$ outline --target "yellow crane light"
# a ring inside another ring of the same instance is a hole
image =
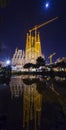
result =
[[[59,18],[57,17],[56,17],[52,19],[47,21],[48,22],[45,22],[39,25],[37,25],[33,28],[28,31],[31,32],[38,29],[39,28],[40,28],[52,22],[57,19]]]
[[[51,53],[49,57],[48,57],[50,60],[50,64],[52,64],[52,60],[53,56],[57,53],[52,53],[52,55]]]

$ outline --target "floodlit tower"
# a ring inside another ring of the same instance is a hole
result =
[[[37,58],[37,57],[41,56],[41,48],[40,37],[39,33],[35,36],[37,37],[30,35],[32,34],[27,34],[27,36],[26,40],[27,38],[26,43],[26,51],[25,49],[26,57],[26,62],[30,62],[31,60],[32,63],[36,63],[35,62]]]
[[[26,63],[31,62],[31,63],[35,63],[37,58],[40,56],[42,56],[41,46],[40,35],[37,31],[37,29],[38,29],[52,22],[57,19],[59,18],[57,17],[55,18],[54,18],[48,21],[43,23],[43,24],[38,25],[31,29],[30,28],[28,35],[27,33],[26,44],[26,48],[25,53],[26,57],[25,55],[26,61]]]

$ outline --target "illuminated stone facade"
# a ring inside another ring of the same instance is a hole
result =
[[[16,48],[15,52],[12,59],[12,66],[16,66],[16,69],[20,69],[18,68],[22,69],[24,64],[25,64],[25,55],[24,51],[20,50]]]
[[[41,46],[40,37],[39,33],[35,33],[37,34],[32,36],[32,34],[27,34],[26,43],[25,52],[16,48],[15,52],[12,59],[12,66],[16,66],[16,69],[22,69],[25,63],[36,63],[36,59],[40,56],[42,56],[43,58],[41,51]]]
[[[41,46],[40,37],[39,33],[37,34],[35,35],[37,36],[32,36],[31,34],[27,34],[26,43],[25,56],[26,63],[32,62],[30,63],[36,63],[36,59],[40,56],[42,55],[41,50]]]

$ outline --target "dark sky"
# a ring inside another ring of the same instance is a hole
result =
[[[26,39],[26,34],[30,28],[33,28],[34,26],[42,23],[57,16],[59,17],[59,19],[54,21],[55,22],[50,23],[47,25],[37,30],[40,32],[41,40],[42,51],[46,58],[51,54],[51,53],[56,52],[55,59],[59,57],[66,57],[66,0],[4,0],[0,0],[0,45],[2,49],[2,50],[0,53],[0,59],[11,58],[12,57],[16,47],[17,47],[20,49],[25,49]],[[45,8],[45,3],[48,1],[49,3],[49,7],[47,8]]]

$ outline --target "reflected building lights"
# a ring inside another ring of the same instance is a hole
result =
[[[18,77],[17,75],[17,81],[15,77],[13,78],[11,78],[10,86],[11,98],[18,97],[22,95],[22,90],[23,92],[22,86],[23,88],[23,83],[21,77]]]
[[[35,128],[33,129],[37,130],[36,122],[38,122],[38,126],[40,126],[40,121],[41,113],[41,109],[42,97],[36,90],[36,84],[31,84],[33,85],[27,86],[25,84],[24,89],[23,102],[24,100],[23,107],[23,127],[29,126],[31,120],[32,121],[33,121]]]
[[[21,77],[20,76],[19,80],[17,76],[18,81],[17,79],[16,81],[16,78],[13,78],[11,79],[10,86],[11,95],[11,99],[15,98],[19,98],[19,96],[22,96],[23,98],[23,118],[22,127],[28,130],[29,130],[29,129],[31,122],[32,122],[34,129],[34,130],[38,130],[39,127],[40,129],[41,111],[42,101],[42,97],[38,92],[36,89],[36,83],[35,83],[28,85],[24,83],[23,82]]]

